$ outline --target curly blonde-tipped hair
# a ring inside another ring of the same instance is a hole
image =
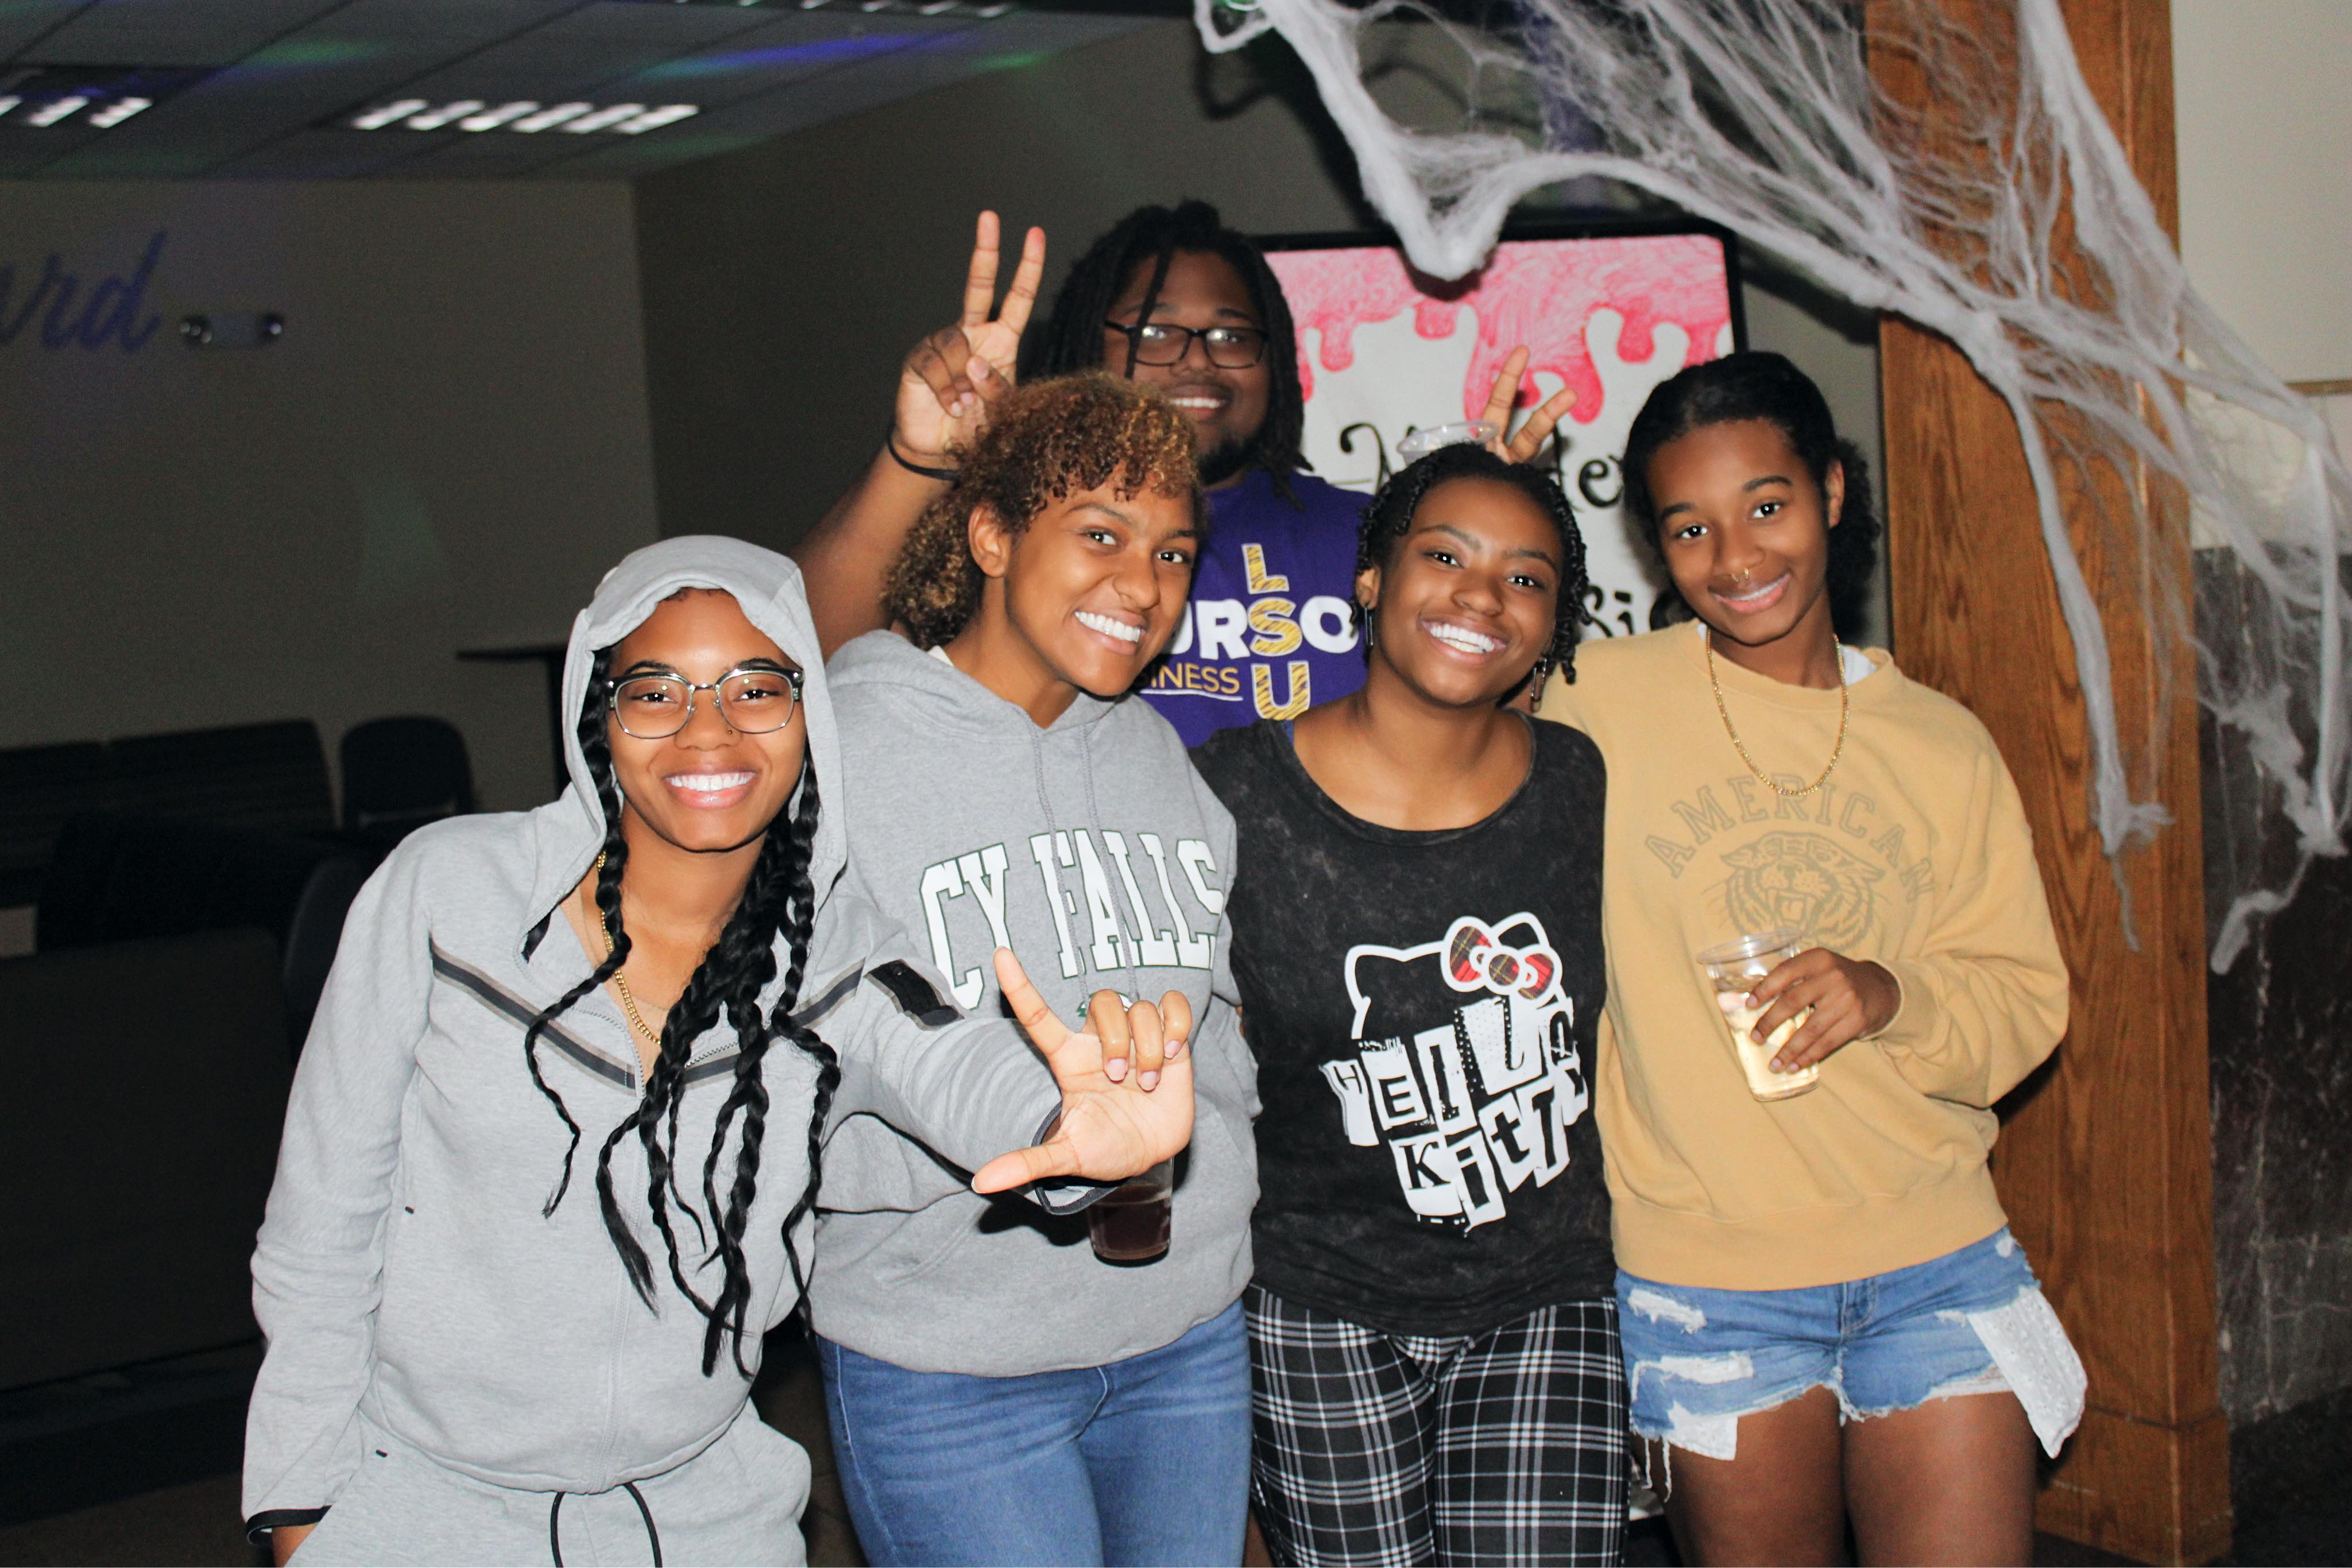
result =
[[[1196,448],[1192,422],[1154,389],[1096,371],[1034,382],[1015,390],[992,410],[989,426],[961,456],[959,477],[921,514],[888,572],[884,606],[922,648],[938,646],[959,635],[978,611],[984,575],[971,553],[967,526],[973,510],[984,506],[1016,536],[1052,501],[1109,484],[1122,499],[1149,489],[1161,496],[1189,500],[1196,524],[1205,528],[1205,510],[1196,474]]]

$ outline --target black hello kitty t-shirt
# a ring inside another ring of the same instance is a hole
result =
[[[1234,966],[1264,1107],[1256,1124],[1261,1195],[1253,1223],[1257,1282],[1278,1296],[1381,1331],[1429,1335],[1482,1333],[1556,1301],[1607,1296],[1613,1281],[1607,1197],[1591,1103],[1591,1068],[1605,988],[1600,918],[1604,763],[1588,737],[1559,725],[1537,724],[1530,776],[1501,810],[1470,828],[1425,832],[1390,830],[1352,818],[1312,782],[1279,721],[1218,733],[1192,756],[1238,825],[1237,868],[1229,898]]]

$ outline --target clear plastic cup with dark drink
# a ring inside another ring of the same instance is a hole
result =
[[[1097,1257],[1107,1261],[1129,1263],[1149,1261],[1167,1252],[1171,1232],[1172,1161],[1163,1161],[1121,1184],[1087,1208],[1090,1241]]]

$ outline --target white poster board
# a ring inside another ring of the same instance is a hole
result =
[[[1586,545],[1595,636],[1644,631],[1664,580],[1650,552],[1625,528],[1617,465],[1630,423],[1652,389],[1682,368],[1731,351],[1739,337],[1734,264],[1728,239],[1712,231],[1592,235],[1506,240],[1478,275],[1444,285],[1414,274],[1393,247],[1340,240],[1267,241],[1267,255],[1295,319],[1305,404],[1304,452],[1318,475],[1341,486],[1370,492],[1397,465],[1396,443],[1416,428],[1477,417],[1505,357],[1518,345],[1532,350],[1521,413],[1566,385],[1578,394],[1550,460],[1577,513]]]

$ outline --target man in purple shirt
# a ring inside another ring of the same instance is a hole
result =
[[[806,573],[812,609],[826,650],[882,624],[882,581],[908,530],[953,475],[954,453],[1018,370],[1024,378],[1101,368],[1155,384],[1194,420],[1212,517],[1183,625],[1139,694],[1172,722],[1188,747],[1222,727],[1289,716],[1360,687],[1365,669],[1350,610],[1362,497],[1307,474],[1300,448],[1305,410],[1291,312],[1261,252],[1203,202],[1139,208],[1098,238],[1073,267],[1042,329],[1023,341],[1043,271],[1045,235],[1033,227],[1001,310],[995,301],[999,229],[994,213],[982,213],[961,320],[926,338],[904,361],[892,430],[866,474],[792,552]],[[1566,406],[1565,393],[1536,411],[1511,442],[1520,459],[1539,446]],[[1506,414],[1519,377],[1509,362],[1496,393]]]

